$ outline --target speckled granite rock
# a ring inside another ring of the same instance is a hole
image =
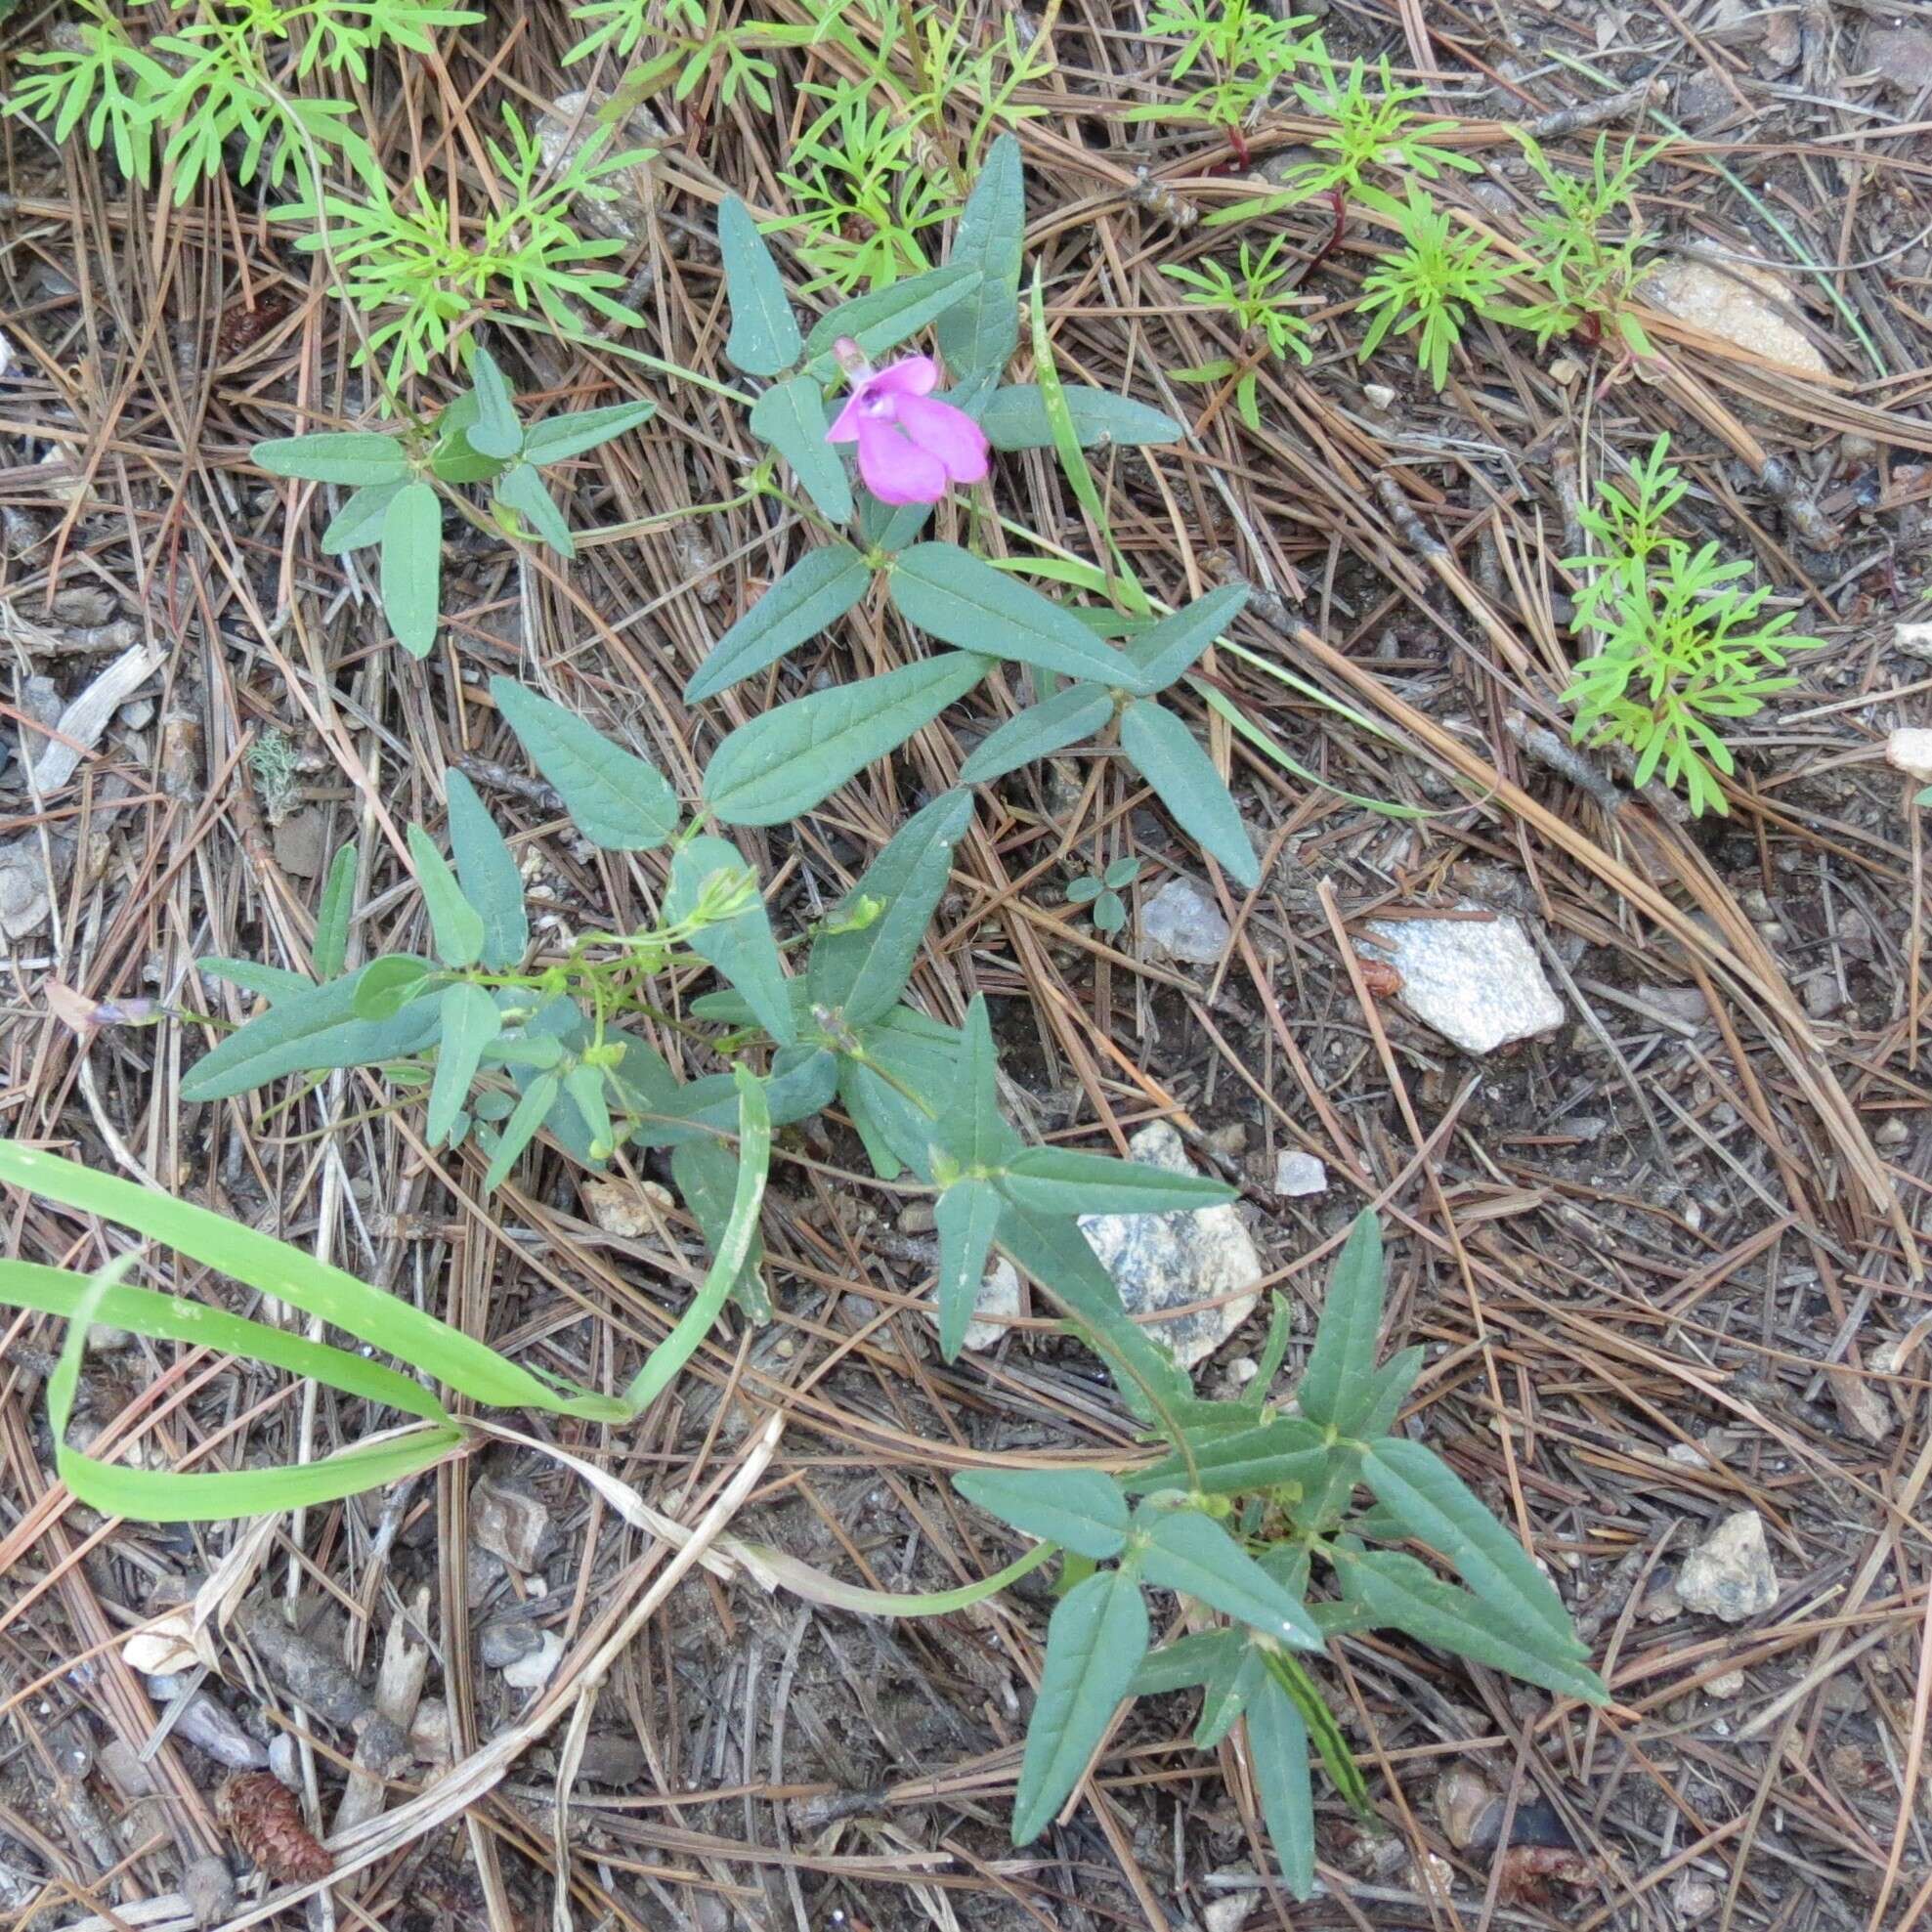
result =
[[[1191,1368],[1235,1332],[1255,1306],[1257,1286],[1265,1270],[1260,1255],[1234,1205],[1224,1205],[1165,1214],[1082,1216],[1079,1224],[1089,1243],[1114,1279],[1128,1313],[1138,1316],[1224,1297],[1233,1299],[1147,1329],[1185,1367]],[[1132,1159],[1178,1173],[1196,1173],[1174,1127],[1165,1122],[1154,1122],[1138,1131],[1129,1141]]]

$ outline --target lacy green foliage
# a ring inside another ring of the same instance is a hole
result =
[[[1236,129],[1265,105],[1309,53],[1311,43],[1299,32],[1311,23],[1312,16],[1276,17],[1262,0],[1158,0],[1147,16],[1145,31],[1148,36],[1177,38],[1181,42],[1169,66],[1168,81],[1177,88],[1191,79],[1197,84],[1179,102],[1147,105],[1132,109],[1125,118],[1134,121],[1198,120]]]
[[[1302,55],[1319,70],[1315,81],[1295,81],[1295,92],[1308,111],[1331,124],[1309,143],[1319,158],[1294,169],[1279,191],[1213,212],[1203,225],[1213,228],[1275,212],[1331,193],[1393,211],[1399,205],[1373,179],[1379,175],[1407,174],[1435,182],[1448,171],[1480,172],[1480,162],[1440,144],[1455,123],[1422,118],[1407,104],[1426,95],[1424,87],[1395,83],[1385,55],[1373,71],[1378,85],[1370,87],[1370,71],[1359,59],[1339,72],[1319,33],[1307,42]]]
[[[1646,267],[1640,259],[1650,242],[1636,201],[1636,188],[1644,170],[1669,146],[1661,142],[1640,152],[1633,138],[1612,166],[1607,136],[1598,136],[1589,174],[1578,178],[1559,169],[1530,136],[1513,129],[1540,185],[1540,197],[1548,209],[1530,217],[1525,227],[1541,297],[1518,310],[1511,320],[1535,333],[1540,347],[1555,337],[1588,328],[1604,338],[1616,337],[1631,355],[1650,356],[1651,344],[1630,304]]]
[[[934,231],[961,211],[949,169],[936,171],[921,164],[919,150],[930,136],[897,102],[875,98],[869,82],[810,83],[804,92],[825,106],[799,136],[781,180],[799,212],[780,226],[798,235],[800,253],[831,286],[847,293],[860,287],[881,288],[932,266],[927,246]]]
[[[386,378],[393,388],[450,351],[460,326],[479,310],[495,309],[504,320],[546,327],[569,339],[583,335],[587,314],[623,326],[643,326],[642,318],[613,297],[624,279],[601,263],[625,247],[618,236],[580,236],[567,217],[579,201],[609,203],[623,193],[615,179],[650,158],[650,150],[608,152],[615,128],[600,127],[557,169],[512,109],[503,108],[507,144],[485,141],[496,187],[470,219],[458,222],[450,202],[419,177],[399,196],[372,165],[362,168],[363,193],[351,194],[311,186],[273,215],[313,225],[295,243],[304,252],[322,252],[343,277],[332,292],[369,314],[375,322],[357,362],[387,354]]]
[[[1792,653],[1821,648],[1823,639],[1791,633],[1792,612],[1763,616],[1767,588],[1741,589],[1738,582],[1750,569],[1746,560],[1724,561],[1714,541],[1694,547],[1666,531],[1663,520],[1688,491],[1679,469],[1668,462],[1668,436],[1659,436],[1648,456],[1633,465],[1627,482],[1601,481],[1595,504],[1578,513],[1593,545],[1585,555],[1565,560],[1565,568],[1584,573],[1571,629],[1592,639],[1594,653],[1580,662],[1564,699],[1575,708],[1574,736],[1595,745],[1621,744],[1637,758],[1632,781],[1640,786],[1657,774],[1684,792],[1694,813],[1728,810],[1717,775],[1733,772],[1736,760],[1722,734],[1722,721],[1753,715],[1795,680],[1782,669]]]
[[[431,53],[430,29],[477,22],[482,15],[425,0],[170,0],[159,28],[141,44],[116,13],[99,0],[85,0],[85,18],[70,29],[70,44],[20,57],[27,72],[6,104],[6,111],[36,119],[60,143],[80,129],[92,149],[110,149],[123,174],[150,186],[157,144],[163,164],[174,171],[174,200],[186,201],[204,178],[219,171],[227,143],[240,144],[236,177],[245,185],[261,171],[279,187],[293,169],[306,176],[308,153],[342,154],[371,165],[368,148],[353,125],[354,106],[346,101],[304,97],[298,87],[314,76],[366,80],[369,57],[385,46]],[[133,0],[153,17],[157,0]],[[192,10],[192,20],[168,19]]]
[[[1364,362],[1388,335],[1416,336],[1415,361],[1438,391],[1446,381],[1450,351],[1459,343],[1464,325],[1473,317],[1511,321],[1515,313],[1506,298],[1510,267],[1481,234],[1459,231],[1448,211],[1438,208],[1422,188],[1412,183],[1396,216],[1402,243],[1383,256],[1363,280],[1357,312],[1371,318],[1358,354]]]
[[[954,1479],[963,1495],[1019,1530],[1067,1551],[1064,1593],[1054,1613],[1014,1803],[1013,1840],[1030,1843],[1064,1804],[1126,1697],[1204,1687],[1196,1745],[1211,1750],[1236,1722],[1244,1723],[1265,1816],[1290,1890],[1305,1898],[1313,1886],[1314,1824],[1307,1767],[1310,1744],[1344,1796],[1366,1814],[1367,1786],[1302,1658],[1346,1633],[1386,1628],[1587,1703],[1608,1701],[1561,1599],[1541,1568],[1442,1460],[1420,1442],[1391,1432],[1423,1362],[1417,1348],[1377,1366],[1385,1289],[1380,1231],[1373,1214],[1362,1215],[1337,1261],[1295,1403],[1268,1400],[1288,1344],[1288,1310],[1280,1297],[1251,1394],[1237,1401],[1200,1401],[1181,1373],[1129,1324],[1090,1331],[1124,1391],[1166,1443],[1166,1454],[1119,1478],[1094,1468],[977,1471]],[[988,1090],[969,1095],[965,1079],[946,1119],[959,1161],[939,1204],[943,1282],[949,1207],[977,1186],[984,1162],[1020,1160],[995,1135]],[[1145,1588],[1174,1592],[1194,1606],[1194,1633],[1150,1652]],[[1086,1327],[1085,1285],[1076,1272],[1051,1279],[1050,1292]],[[1428,1549],[1461,1579],[1455,1583],[1397,1544]]]
[[[1243,333],[1258,336],[1269,355],[1281,361],[1291,356],[1304,366],[1312,360],[1309,325],[1294,312],[1297,259],[1288,249],[1287,236],[1275,236],[1258,252],[1245,240],[1240,243],[1236,270],[1209,259],[1198,266],[1164,265],[1161,273],[1183,285],[1185,303],[1226,316]],[[1258,391],[1259,370],[1252,363],[1218,357],[1200,365],[1171,371],[1174,379],[1192,383],[1233,379],[1238,412],[1252,429],[1260,426]]]
[[[519,419],[507,382],[494,361],[479,344],[470,349],[475,385],[445,408],[430,425],[385,434],[365,432],[323,433],[262,442],[250,453],[272,475],[351,487],[351,493],[322,534],[321,548],[330,556],[373,544],[380,548],[380,593],[392,631],[408,652],[423,658],[433,645],[439,619],[443,498],[462,486],[487,485],[494,523],[508,537],[537,539],[566,559],[576,552],[567,521],[538,475],[538,468],[580,455],[650,418],[655,406],[642,402],[552,416],[526,429]]]
[[[1070,882],[1067,893],[1068,904],[1092,908],[1091,917],[1095,929],[1105,935],[1111,936],[1120,932],[1126,923],[1127,908],[1121,894],[1139,875],[1140,860],[1130,857],[1114,861],[1098,873],[1078,878]]]

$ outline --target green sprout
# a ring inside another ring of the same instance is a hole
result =
[[[1100,873],[1076,879],[1068,885],[1067,900],[1073,906],[1092,906],[1091,918],[1096,930],[1107,937],[1117,934],[1125,924],[1127,913],[1121,892],[1136,880],[1140,870],[1140,860],[1130,857],[1114,861]]]

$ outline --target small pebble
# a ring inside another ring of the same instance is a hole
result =
[[[504,1668],[502,1674],[505,1683],[517,1689],[533,1691],[540,1689],[550,1681],[563,1657],[564,1646],[562,1638],[554,1632],[544,1632],[537,1649]]]
[[[208,1855],[194,1860],[184,1870],[180,1883],[181,1893],[197,1927],[205,1928],[222,1923],[233,1914],[236,1892],[236,1881],[226,1860],[218,1856]]]
[[[1277,1158],[1274,1180],[1274,1192],[1287,1197],[1304,1197],[1324,1193],[1329,1185],[1326,1165],[1318,1158],[1301,1150],[1282,1151]]]
[[[524,1617],[498,1617],[484,1625],[479,1635],[479,1653],[485,1665],[492,1668],[504,1669],[539,1650],[544,1636],[534,1623]]]

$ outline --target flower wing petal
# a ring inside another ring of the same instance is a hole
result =
[[[858,423],[859,470],[867,489],[881,502],[893,506],[937,502],[947,490],[947,471],[939,457],[916,446],[888,422],[863,416]]]
[[[973,483],[984,479],[989,469],[988,439],[974,419],[957,407],[923,396],[900,397],[896,407],[898,420],[913,442],[938,459],[953,482]]]
[[[869,394],[899,399],[910,396],[921,397],[927,395],[935,388],[938,380],[938,367],[931,358],[923,355],[913,355],[893,363],[868,379],[864,386]]]

